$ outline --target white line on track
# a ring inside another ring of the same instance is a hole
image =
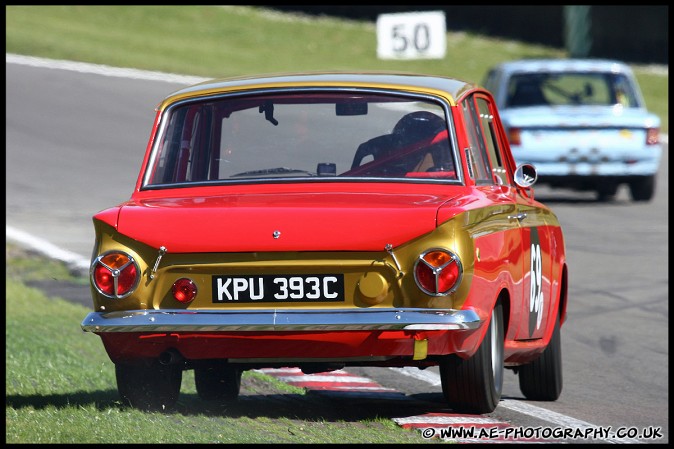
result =
[[[424,424],[447,425],[455,425],[459,424],[472,425],[499,424],[506,424],[501,421],[486,417],[466,416],[418,416],[403,418],[396,418],[395,422],[401,425],[406,424]]]
[[[44,58],[19,55],[6,53],[6,63],[11,63],[36,67],[66,70],[82,73],[96,74],[106,76],[155,81],[159,81],[183,84],[194,84],[209,80],[212,78],[207,78],[185,75],[157,72],[128,68],[120,68],[104,65],[62,60],[56,60]]]
[[[90,261],[84,257],[75,253],[58,247],[47,241],[7,225],[6,228],[6,238],[19,244],[28,249],[32,250],[50,258],[62,261],[72,268],[80,270],[88,270],[90,265]]]
[[[328,382],[337,383],[372,383],[371,379],[362,377],[352,376],[347,377],[343,376],[335,376],[325,375],[312,374],[308,375],[279,376],[277,378],[286,382],[290,382],[297,383],[301,382],[324,383]]]

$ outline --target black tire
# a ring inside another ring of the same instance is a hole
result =
[[[598,201],[603,202],[607,202],[613,200],[618,190],[618,185],[616,182],[606,181],[597,187],[597,197]]]
[[[655,191],[655,176],[654,175],[650,176],[646,176],[633,179],[629,183],[629,187],[632,200],[636,202],[644,202],[649,201],[653,198]]]
[[[240,390],[242,371],[240,368],[235,367],[225,364],[219,364],[201,368],[195,368],[195,383],[197,392],[200,398],[204,400],[234,401],[238,398]]]
[[[164,411],[172,409],[175,405],[179,397],[182,378],[182,365],[162,365],[157,362],[151,362],[140,365],[115,364],[118,391],[123,402],[132,407],[148,411]]]
[[[455,355],[445,356],[439,363],[442,388],[445,398],[452,409],[462,413],[475,413],[480,414],[493,412],[501,399],[504,373],[504,334],[503,313],[502,304],[498,301],[493,310],[488,330],[476,353],[470,359],[463,359]]]
[[[539,358],[518,368],[518,373],[520,389],[526,399],[540,401],[554,401],[558,399],[561,393],[563,385],[562,370],[560,323],[559,316],[557,318],[551,339],[548,345]]]

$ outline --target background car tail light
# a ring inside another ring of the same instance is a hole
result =
[[[115,251],[106,253],[98,257],[92,265],[91,276],[92,283],[97,290],[104,295],[111,298],[122,298],[131,294],[138,284],[139,278],[139,268],[132,256],[122,252]]]
[[[462,265],[457,255],[447,250],[441,249],[432,249],[421,254],[415,264],[414,271],[414,276],[418,287],[427,294],[434,296],[439,296],[446,295],[458,288],[462,274]]]
[[[519,128],[513,127],[508,129],[508,139],[511,145],[521,145],[521,129]]]
[[[197,288],[193,281],[189,279],[185,278],[181,278],[176,281],[173,285],[172,289],[173,295],[176,300],[181,303],[188,303],[192,301],[196,296],[197,292]]]
[[[648,128],[646,131],[646,144],[649,145],[655,145],[659,143],[659,129],[657,128]]]

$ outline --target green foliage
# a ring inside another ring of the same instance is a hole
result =
[[[210,77],[222,77],[274,72],[340,70],[388,70],[448,74],[476,81],[481,79],[486,64],[514,57],[527,57],[541,55],[561,55],[560,51],[543,47],[505,43],[463,33],[448,33],[448,57],[442,60],[384,61],[376,57],[376,31],[373,23],[321,18],[308,19],[301,16],[278,13],[260,8],[224,6],[11,6],[7,8],[7,52],[16,53]]]

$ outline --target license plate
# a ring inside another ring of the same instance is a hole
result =
[[[344,279],[343,274],[322,274],[320,275],[249,275],[227,276],[212,276],[213,303],[247,302],[245,303],[265,302],[344,302]]]

